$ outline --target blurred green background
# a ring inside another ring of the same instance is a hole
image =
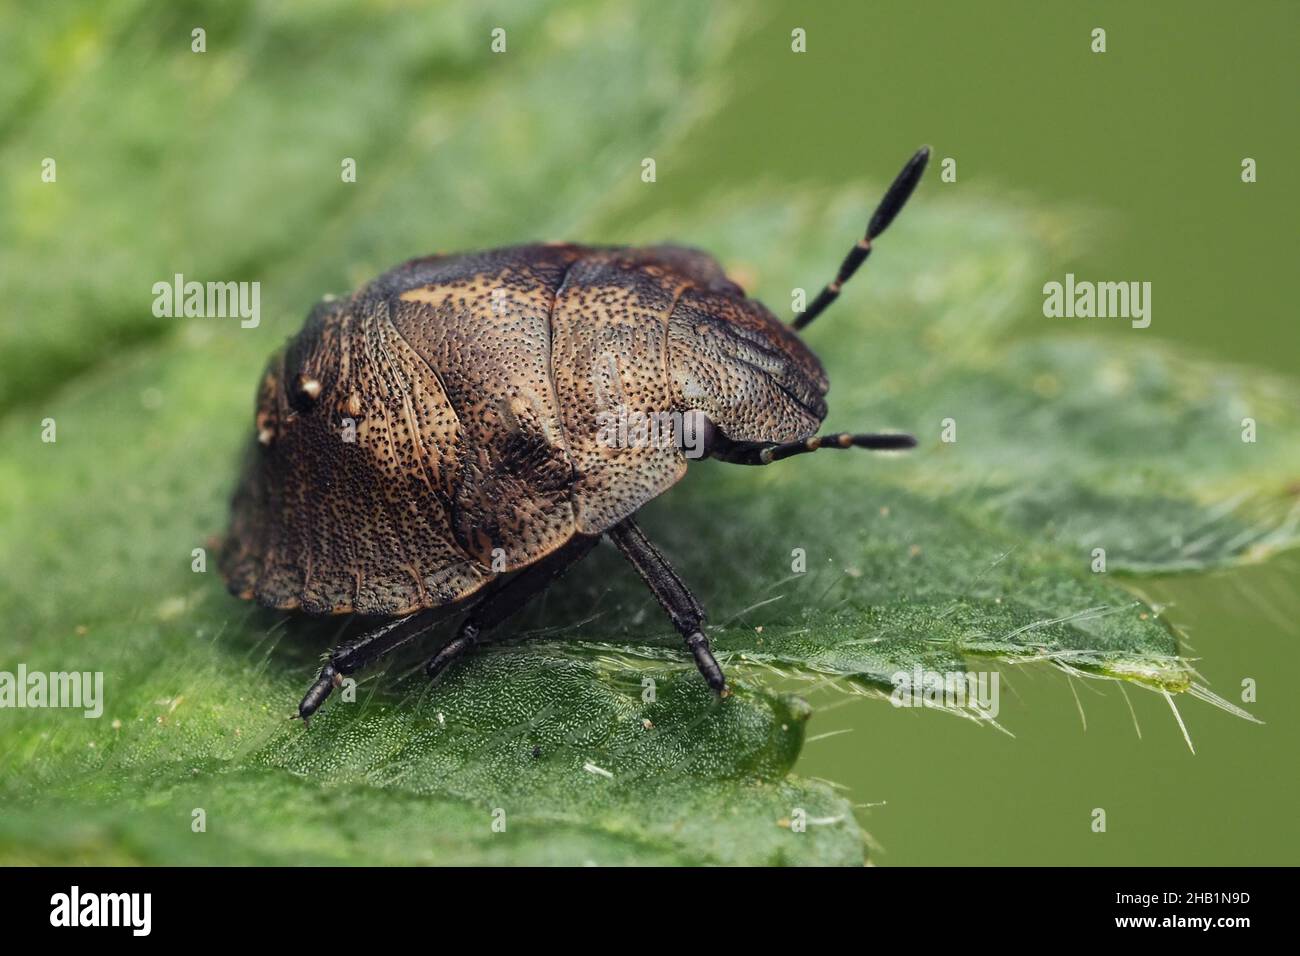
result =
[[[1139,279],[1153,282],[1153,325],[1139,332],[1116,322],[1093,321],[1087,331],[1131,343],[1153,334],[1226,359],[1295,373],[1300,367],[1300,322],[1286,282],[1295,267],[1300,190],[1291,171],[1300,142],[1295,110],[1300,81],[1300,5],[1293,3],[847,3],[769,4],[769,26],[743,41],[730,60],[731,95],[654,197],[687,204],[720,182],[818,183],[886,180],[915,143],[959,160],[957,184],[929,179],[924,202],[939,202],[945,190],[1019,196],[1072,208],[1099,225],[1050,278]],[[881,845],[877,863],[1294,864],[1300,859],[1297,740],[1300,701],[1286,683],[1295,673],[1300,624],[1300,561],[1292,553],[1261,567],[1143,582],[1140,593],[1170,606],[1169,618],[1187,630],[1191,653],[1211,687],[1234,701],[1246,676],[1259,684],[1258,727],[1193,702],[1179,701],[1198,753],[1189,753],[1164,700],[1129,690],[1143,737],[1116,685],[1078,687],[1087,730],[1062,675],[1002,669],[1015,694],[1004,692],[1004,721],[1016,740],[966,724],[856,700],[818,711],[809,734],[850,731],[808,743],[798,770],[846,783],[858,802],[881,803],[862,818]],[[807,29],[808,54],[786,55],[794,26]],[[1092,807],[1108,808],[1108,834],[1093,834],[1088,825]],[[1242,158],[1257,159],[1258,183],[1240,182]],[[1025,309],[1023,328],[1064,321],[1046,319],[1031,306]],[[1094,27],[1107,29],[1107,53],[1090,52]]]
[[[1038,282],[1062,277],[1153,282],[1152,327],[1095,319],[1083,328],[1121,351],[1166,339],[1220,359],[1295,375],[1300,335],[1286,284],[1295,252],[1295,108],[1300,7],[1291,2],[1217,3],[757,3],[734,6],[725,38],[701,27],[708,13],[643,4],[635,17],[591,1],[557,14],[529,1],[462,8],[372,2],[373,26],[338,3],[313,6],[313,32],[301,37],[302,3],[18,5],[1,12],[0,120],[6,180],[0,397],[19,436],[52,396],[84,400],[116,373],[125,394],[151,372],[154,343],[180,339],[178,352],[217,354],[212,381],[186,380],[117,412],[145,441],[65,430],[73,442],[111,441],[117,508],[105,519],[74,476],[60,534],[87,529],[87,562],[68,572],[79,536],[34,563],[12,542],[11,581],[59,581],[10,598],[6,651],[66,641],[88,595],[146,649],[183,647],[206,667],[225,667],[247,650],[189,650],[186,622],[233,621],[244,610],[175,561],[176,542],[222,527],[233,459],[203,443],[207,429],[232,446],[247,410],[255,374],[269,348],[299,324],[312,294],[343,291],[408,255],[532,238],[616,241],[643,234],[645,222],[686,222],[734,188],[780,212],[784,196],[819,188],[879,188],[921,142],[958,161],[958,182],[940,183],[937,166],[853,289],[859,306],[875,291],[914,282],[925,256],[908,253],[907,221],[1006,206],[1048,210],[1069,227],[1044,274],[1018,300],[1018,334],[1062,330],[1038,311]],[[1198,752],[1193,756],[1162,697],[1037,667],[1005,668],[1001,721],[1015,739],[970,722],[820,691],[797,772],[837,783],[876,842],[875,863],[1295,863],[1300,845],[1295,809],[1297,695],[1284,683],[1295,673],[1300,557],[1293,551],[1258,567],[1132,582],[1135,592],[1168,610],[1208,686],[1233,701],[1245,677],[1258,681],[1260,727],[1182,695],[1177,702]],[[140,291],[176,270],[202,279],[268,276],[259,335],[150,319]],[[846,304],[810,339],[833,367],[835,335],[852,336],[854,309]],[[486,53],[486,29],[509,23],[515,59],[501,69]],[[203,22],[218,53],[203,62],[185,52],[190,25]],[[31,172],[47,150],[60,156],[60,189],[46,189]],[[26,499],[0,502],[16,528],[42,528]],[[358,189],[339,190],[337,156],[359,156]],[[568,97],[577,68],[597,69],[581,109]],[[633,178],[640,155],[658,158],[658,183],[646,190]],[[311,648],[294,660],[272,676],[295,687]],[[202,722],[177,749],[211,747]],[[620,51],[620,29],[644,37],[644,50]],[[520,223],[549,223],[559,235],[519,235]],[[1258,160],[1258,183],[1240,182],[1242,158]],[[1092,28],[1107,29],[1107,53],[1089,52]],[[808,53],[790,53],[792,28],[807,30]],[[1108,833],[1090,831],[1092,808],[1108,810]],[[677,70],[703,79],[689,92],[674,87]]]

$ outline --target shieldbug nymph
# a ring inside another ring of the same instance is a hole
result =
[[[318,303],[297,335],[271,359],[260,384],[250,451],[234,499],[221,567],[232,593],[272,608],[381,617],[377,627],[335,648],[298,708],[305,721],[345,676],[429,631],[447,605],[464,602],[468,610],[453,638],[428,660],[427,673],[433,678],[607,537],[640,574],[679,631],[709,687],[725,695],[726,682],[703,631],[705,610],[633,519],[637,509],[675,484],[686,473],[685,425],[668,441],[610,442],[600,435],[611,414],[676,415],[695,426],[698,453],[736,464],[763,465],[824,448],[901,449],[916,443],[905,434],[816,434],[827,413],[828,380],[820,362],[797,334],[833,302],[914,190],[930,157],[924,147],[901,170],[834,279],[788,327],[727,277],[719,264],[706,253],[678,246],[606,247],[531,245],[412,260],[384,274],[348,298]]]

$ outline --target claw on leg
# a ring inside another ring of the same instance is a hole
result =
[[[725,677],[711,650],[708,640],[701,632],[696,631],[686,639],[686,645],[693,655],[696,665],[711,689],[722,697],[729,696],[729,691],[726,685]]]
[[[462,656],[475,645],[477,637],[477,629],[467,624],[462,633],[450,642],[428,661],[426,665],[426,676],[430,679],[435,679],[454,661]]]
[[[304,726],[308,726],[309,718],[316,712],[337,685],[341,684],[342,676],[337,671],[332,663],[327,663],[323,668],[318,678],[309,689],[302,699],[298,707],[298,717],[304,721]]]
[[[652,544],[632,518],[626,518],[607,533],[615,545],[639,573],[682,636],[708,686],[723,699],[730,694],[724,675],[711,650],[708,640],[701,630],[704,620],[703,609],[662,553]]]

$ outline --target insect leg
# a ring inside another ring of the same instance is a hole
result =
[[[461,624],[456,636],[438,651],[426,664],[426,673],[431,678],[438,676],[447,666],[483,640],[483,635],[520,610],[577,561],[586,556],[599,540],[599,536],[584,536],[580,535],[551,555],[526,568],[507,580],[479,602]]]
[[[684,638],[701,673],[714,691],[726,694],[725,678],[701,629],[705,616],[703,609],[664,556],[645,535],[631,517],[607,531],[608,536],[639,573]]]
[[[342,682],[343,677],[388,654],[432,628],[442,617],[442,608],[421,611],[390,621],[341,644],[332,651],[318,678],[299,703],[299,716],[305,723],[322,704],[336,686]]]

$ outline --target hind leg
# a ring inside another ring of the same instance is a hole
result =
[[[487,633],[520,610],[577,562],[588,554],[600,538],[580,535],[551,555],[520,571],[481,600],[461,624],[455,637],[426,663],[426,673],[431,679],[436,677],[449,665],[484,640]]]
[[[418,612],[383,624],[374,629],[341,644],[332,651],[318,678],[299,703],[298,716],[306,723],[344,677],[392,652],[431,629],[440,619],[443,609],[435,608]]]
[[[550,583],[591,550],[600,538],[579,536],[550,556],[523,570],[497,587],[479,601],[459,629],[456,637],[441,649],[425,666],[430,677],[435,676],[454,660],[480,642],[481,636],[523,607]],[[442,619],[445,609],[433,608],[385,623],[337,647],[300,703],[298,716],[306,722],[319,708],[344,677],[408,644],[428,631]]]

